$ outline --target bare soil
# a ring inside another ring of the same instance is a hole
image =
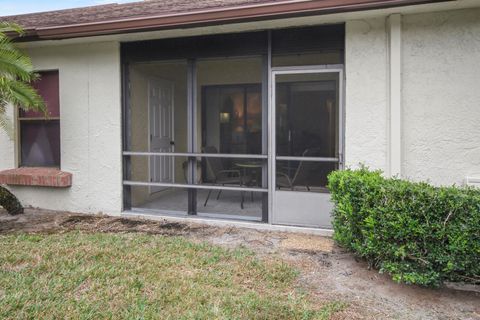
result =
[[[446,288],[432,289],[397,284],[390,280],[388,276],[369,269],[367,264],[339,247],[329,238],[318,236],[294,233],[262,231],[250,229],[226,227],[222,228],[192,223],[182,223],[167,221],[156,221],[99,215],[91,215],[30,209],[25,209],[25,215],[10,216],[0,209],[0,234],[23,232],[34,233],[54,233],[81,230],[85,232],[110,232],[114,233],[133,232],[171,236],[183,236],[195,241],[205,242],[228,247],[245,246],[264,258],[275,255],[280,257],[300,271],[300,285],[308,290],[320,301],[342,301],[347,303],[345,310],[335,314],[335,319],[480,319],[480,293]]]

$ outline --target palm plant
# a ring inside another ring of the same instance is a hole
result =
[[[6,114],[8,105],[20,106],[23,109],[28,110],[45,111],[45,105],[43,100],[30,84],[39,77],[34,71],[30,58],[18,49],[15,46],[8,35],[8,33],[15,33],[21,36],[24,34],[23,30],[17,25],[9,23],[0,22],[0,128],[6,130],[11,137],[12,129],[12,123]]]
[[[18,49],[14,44],[8,34],[16,34],[20,36],[24,34],[23,30],[17,25],[9,23],[0,22],[0,128],[6,131],[11,139],[13,136],[13,128],[12,123],[7,114],[7,105],[20,106],[22,109],[40,111],[46,113],[45,105],[41,97],[31,85],[38,77],[33,68],[30,58]],[[0,206],[4,207],[9,213],[14,214],[23,212],[23,208],[18,200],[10,191],[5,188],[0,186]]]

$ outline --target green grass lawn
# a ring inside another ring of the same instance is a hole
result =
[[[328,319],[331,314],[343,308],[342,303],[332,303],[322,306],[315,303],[306,291],[296,286],[297,272],[276,257],[268,260],[259,259],[251,252],[245,249],[228,250],[217,246],[193,243],[181,237],[169,237],[138,234],[90,234],[78,232],[60,234],[42,235],[23,234],[0,236],[0,319],[105,319],[301,319]]]

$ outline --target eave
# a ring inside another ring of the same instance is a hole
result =
[[[223,8],[206,10],[184,13],[168,14],[98,22],[34,28],[26,30],[26,35],[17,41],[29,41],[50,40],[125,33],[139,32],[180,28],[188,28],[213,25],[276,19],[357,11],[389,8],[451,1],[455,0],[316,0],[314,1],[286,1],[264,4]]]

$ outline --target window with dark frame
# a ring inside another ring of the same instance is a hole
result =
[[[22,167],[60,167],[60,116],[59,93],[59,75],[58,71],[45,71],[40,73],[40,78],[32,84],[45,101],[47,110],[47,116],[40,112],[30,111],[19,109],[18,124],[19,122],[19,144],[20,158],[19,165]]]

